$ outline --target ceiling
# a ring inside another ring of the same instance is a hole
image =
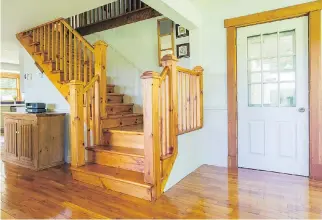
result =
[[[79,13],[113,2],[113,0],[2,0],[0,5],[1,9],[1,54],[4,54],[3,51],[14,51],[19,49],[19,44],[16,39],[15,34],[20,32],[24,30],[41,24],[57,18],[62,17],[66,18]]]

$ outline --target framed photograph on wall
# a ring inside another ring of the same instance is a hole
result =
[[[190,56],[190,44],[188,43],[183,43],[185,44],[180,44],[176,46],[177,52],[177,58],[189,58]]]
[[[182,26],[178,24],[176,24],[176,38],[179,38],[189,36],[189,31],[185,28]]]

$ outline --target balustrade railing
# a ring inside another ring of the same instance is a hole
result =
[[[172,55],[167,55],[162,58],[162,64],[164,68],[161,74],[149,71],[144,73],[141,77],[143,89],[144,129],[144,139],[145,165],[144,176],[146,182],[154,185],[153,197],[156,198],[161,194],[165,186],[166,181],[169,175],[178,152],[178,135],[198,129],[203,126],[203,71],[202,67],[196,67],[192,70],[186,69],[181,67],[177,67],[177,59]]]
[[[114,18],[133,12],[143,9],[148,7],[145,3],[140,0],[119,0],[96,8],[68,18],[65,20],[75,29],[83,27]]]

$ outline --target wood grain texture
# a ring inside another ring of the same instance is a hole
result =
[[[85,164],[85,159],[84,136],[84,123],[83,104],[84,106],[83,99],[83,83],[80,81],[73,80],[69,83],[70,89],[70,122],[70,126],[71,154],[71,164],[73,167],[77,167],[81,166]]]
[[[293,18],[298,17],[305,15],[307,15],[309,12],[321,10],[322,8],[322,1],[320,0],[316,0],[318,1],[314,1],[287,7],[269,11],[262,12],[254,14],[239,17],[235,18],[227,19],[223,22],[226,28],[233,27],[241,27],[258,24],[276,21],[280,20]]]
[[[237,35],[235,27],[228,27],[227,30],[227,90],[228,106],[227,104],[228,112],[228,158],[229,163],[228,164],[230,168],[236,168],[238,164],[237,163],[237,123],[237,54],[236,39]]]
[[[155,200],[161,195],[161,175],[160,160],[161,148],[160,144],[159,115],[159,74],[154,72],[146,72],[141,76],[142,82],[143,99],[144,113],[144,164],[144,181],[153,185],[152,195],[152,199]]]
[[[310,12],[309,17],[309,82],[310,96],[309,100],[310,106],[310,177],[317,179],[322,180],[322,133],[321,135],[322,127],[322,75],[321,58],[322,60],[321,51],[321,12],[319,9],[318,11]]]
[[[128,104],[120,103],[109,103],[106,105],[106,109],[107,115],[120,114],[126,114],[133,113],[133,108],[134,104],[132,103],[126,103]]]
[[[89,164],[79,168],[72,168],[73,179],[89,184],[101,187],[107,190],[111,190],[119,192],[147,200],[151,201],[151,185],[144,183],[143,178],[143,174],[141,173],[117,168],[95,164]]]
[[[111,115],[107,118],[105,118],[101,119],[101,128],[104,129],[113,128],[123,126],[135,125],[144,123],[143,122],[143,115],[141,114],[126,114],[122,115]]]
[[[189,175],[165,193],[154,203],[120,193],[109,190],[103,190],[101,182],[97,182],[99,187],[82,183],[78,181],[74,181],[67,166],[62,166],[48,169],[41,172],[35,172],[24,168],[0,162],[1,174],[1,214],[3,219],[8,215],[14,218],[22,218],[26,219],[37,218],[43,219],[47,218],[78,219],[106,218],[119,219],[123,218],[130,219],[150,219],[154,218],[163,219],[237,219],[288,219],[292,218],[305,219],[322,219],[322,182],[302,177],[243,169],[231,171],[226,169],[212,166],[202,166]]]
[[[112,19],[100,21],[93,24],[87,25],[86,26],[77,28],[77,31],[82,35],[87,35],[98,32],[103,31],[110,29],[119,27],[125,25],[137,22],[155,17],[160,16],[161,14],[153,9],[149,7],[138,10],[139,11],[133,12],[116,17]]]
[[[137,134],[139,133],[119,132],[114,132],[113,130],[109,130],[105,132],[104,131],[103,137],[104,135],[104,144],[115,146],[121,146],[131,148],[143,149],[144,147],[144,137],[143,133]]]
[[[40,170],[64,163],[64,114],[38,114],[16,113],[4,113],[5,129],[5,152],[2,160],[35,170]]]
[[[93,152],[93,162],[97,164],[129,170],[135,171],[138,172],[143,172],[144,170],[144,151],[139,149],[111,146],[95,146],[91,148],[85,148]]]

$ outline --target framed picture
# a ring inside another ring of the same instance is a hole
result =
[[[185,44],[180,44],[176,46],[177,52],[177,58],[184,58],[182,57],[189,58],[190,56],[190,44],[188,43],[183,43]]]
[[[181,26],[178,24],[176,24],[176,38],[179,38],[189,36],[189,31],[182,26]]]

